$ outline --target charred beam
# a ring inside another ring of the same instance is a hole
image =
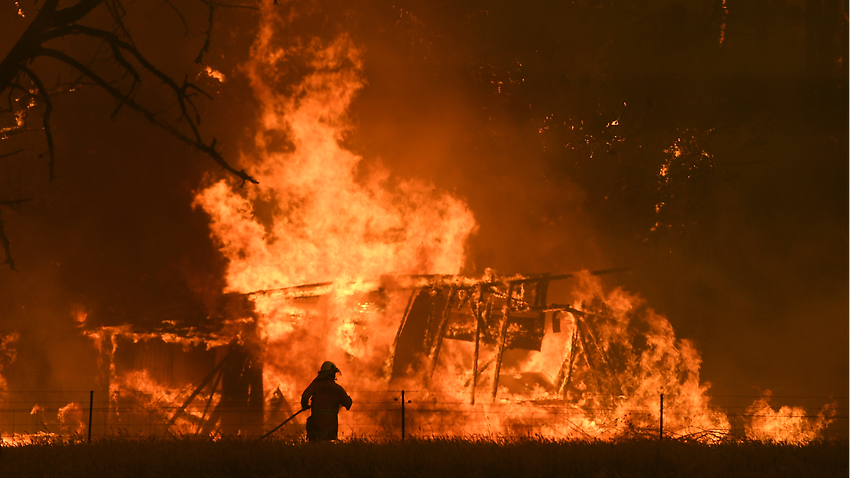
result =
[[[405,311],[400,322],[398,330],[393,342],[391,354],[388,365],[388,369],[390,374],[390,379],[392,376],[392,371],[395,363],[398,345],[411,310],[418,291],[413,291],[410,296],[407,304],[405,308]]]
[[[558,392],[562,399],[565,399],[567,394],[571,379],[574,363],[578,354],[579,340],[579,332],[577,328],[575,328],[572,334],[570,342],[570,350],[568,355],[563,362],[556,379],[556,383],[558,386]]]
[[[512,282],[508,289],[507,300],[500,324],[499,338],[497,343],[497,347],[495,359],[495,367],[491,395],[491,400],[495,402],[498,390],[499,376],[504,352],[507,338],[507,331],[512,303],[514,285]]]
[[[425,289],[430,288],[434,290],[453,286],[457,288],[470,289],[476,287],[492,287],[541,283],[548,287],[549,282],[577,277],[575,273],[552,275],[547,273],[526,276],[520,275],[494,279],[490,278],[485,280],[466,277],[459,275],[433,274],[429,275],[425,274],[401,276],[397,278],[403,279],[398,287],[389,290],[414,289]],[[265,295],[282,294],[287,297],[313,297],[325,294],[334,286],[335,282],[320,282],[318,283],[304,284],[271,289],[258,290],[246,293],[244,295]],[[624,267],[593,271],[588,272],[595,276],[626,271],[633,267]],[[567,305],[552,304],[545,306],[545,300],[540,303],[539,307],[545,307],[549,310],[560,309],[567,310],[572,308]],[[372,285],[376,290],[383,286],[379,280],[365,283]],[[353,285],[356,283],[348,283],[345,285]]]
[[[436,333],[435,340],[432,347],[430,355],[430,362],[429,379],[433,374],[436,367],[440,351],[448,322],[452,304],[452,300],[456,297],[457,292],[453,286],[449,291],[445,306],[442,311]]]
[[[434,338],[434,331],[433,333],[435,316],[437,313],[437,300],[439,296],[439,289],[432,289],[429,291],[430,299],[429,311],[427,316],[427,320],[423,345],[424,350],[430,355],[430,353]]]
[[[223,371],[219,370],[215,380],[212,385],[210,391],[210,395],[207,401],[203,412],[198,424],[198,428],[196,430],[196,434],[199,434],[202,430],[204,421],[207,416],[209,412],[214,396],[223,375]]]
[[[225,365],[229,362],[233,354],[231,349],[212,370],[208,375],[204,377],[198,385],[184,402],[182,406],[178,408],[169,420],[165,430],[166,434],[170,426],[174,424],[184,413],[186,409],[192,402],[206,387],[215,377],[217,373],[223,369]]]
[[[478,300],[473,300],[473,315],[475,319],[474,348],[472,373],[471,396],[471,404],[475,404],[475,390],[477,385],[479,352],[481,335],[482,316],[481,303],[482,296],[480,286],[478,292],[479,295]],[[485,306],[485,310],[489,311],[489,302]]]

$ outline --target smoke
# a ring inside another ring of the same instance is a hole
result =
[[[430,33],[421,33],[425,38],[416,41],[432,43],[424,53],[397,38],[398,32],[369,33],[367,28],[358,31],[368,46],[364,48],[364,72],[369,86],[354,100],[351,113],[356,125],[356,133],[349,141],[351,147],[373,161],[380,160],[402,177],[423,178],[462,197],[467,201],[479,224],[479,231],[470,240],[467,272],[480,273],[488,267],[507,273],[572,271],[582,268],[603,268],[609,266],[598,248],[582,203],[583,192],[568,180],[558,180],[545,162],[544,153],[534,146],[537,138],[529,137],[526,125],[519,124],[507,105],[481,95],[481,83],[469,84],[468,65],[453,55],[448,46],[439,41],[439,25],[429,25]]]
[[[588,39],[576,49],[600,40],[592,26],[570,29],[527,14],[517,18],[518,26],[534,23],[541,36],[561,39],[552,44],[510,37],[510,21],[463,33],[470,16],[441,14],[428,4],[396,8],[378,3],[343,5],[318,3],[280,5],[280,13],[290,21],[268,47],[285,51],[274,72],[254,72],[246,62],[260,18],[240,11],[216,24],[209,61],[229,79],[224,83],[208,80],[217,101],[205,106],[203,129],[223,142],[223,152],[261,178],[261,187],[239,190],[204,159],[126,111],[107,122],[115,104],[92,88],[57,98],[53,117],[59,179],[50,184],[39,173],[38,140],[22,138],[27,160],[3,164],[5,178],[16,178],[23,195],[37,198],[18,213],[2,212],[20,273],[0,276],[3,333],[18,333],[16,360],[4,370],[10,389],[96,387],[96,355],[70,315],[75,306],[88,311],[90,324],[134,323],[141,328],[159,325],[173,307],[210,305],[223,289],[243,291],[331,279],[337,270],[352,281],[384,271],[368,268],[369,256],[322,266],[308,273],[262,255],[245,258],[268,267],[260,275],[227,282],[234,263],[223,255],[209,231],[222,221],[195,206],[195,193],[206,189],[210,202],[229,203],[234,214],[252,211],[254,217],[241,223],[246,241],[278,237],[263,248],[301,250],[305,239],[272,228],[276,220],[315,221],[317,215],[296,217],[284,206],[306,196],[295,185],[309,183],[311,192],[329,189],[326,182],[344,172],[351,184],[364,185],[367,193],[323,198],[366,203],[382,194],[401,202],[435,201],[438,216],[453,210],[473,217],[478,229],[468,238],[464,255],[449,258],[450,268],[406,258],[407,272],[460,271],[474,276],[489,266],[502,273],[557,272],[635,265],[633,272],[605,279],[645,298],[703,356],[702,373],[718,395],[759,395],[764,387],[774,390],[779,405],[786,396],[847,395],[847,249],[846,118],[834,121],[828,111],[815,116],[780,89],[768,103],[786,105],[788,113],[770,116],[772,128],[756,147],[728,136],[710,145],[717,161],[755,164],[726,167],[732,179],[719,187],[699,230],[685,243],[649,240],[635,232],[642,221],[627,208],[612,217],[600,204],[615,182],[601,173],[594,184],[574,173],[571,163],[613,164],[617,161],[554,152],[530,117],[549,118],[548,104],[517,105],[518,88],[543,88],[560,81],[563,68],[582,72],[558,89],[572,101],[596,102],[583,85],[603,82],[579,56],[571,63],[546,62],[574,38],[556,34],[563,29]],[[275,151],[278,165],[297,158],[291,128],[257,112],[293,113],[303,79],[317,73],[304,53],[313,41],[341,52],[337,67],[319,74],[354,75],[354,88],[329,92],[347,97],[345,112],[333,111],[329,118],[351,125],[336,136],[348,164],[287,170],[284,186],[276,189],[260,155]],[[171,71],[194,78],[206,65],[192,69],[198,38],[184,38],[178,19],[164,8],[127,16],[139,23],[167,21],[162,31],[139,39]],[[673,90],[666,103],[657,90],[669,87],[664,71],[630,70],[620,95],[655,100],[647,129],[682,114],[710,80],[695,81],[692,89]],[[386,225],[365,225],[354,214],[340,224],[362,235],[372,227],[379,239],[416,209],[407,204],[402,215],[386,213]],[[267,76],[269,91],[256,95],[258,74]],[[551,298],[572,302],[569,284]],[[194,32],[205,29],[203,12],[191,20]],[[622,104],[623,98],[613,93],[602,102]],[[321,251],[313,249],[309,260],[319,264]],[[739,42],[730,29],[727,50]],[[550,105],[560,107],[568,100],[552,97]],[[456,211],[447,197],[469,208]],[[230,243],[231,253],[237,254],[244,244]],[[315,365],[302,365],[311,374]]]

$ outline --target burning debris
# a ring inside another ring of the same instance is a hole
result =
[[[711,403],[707,385],[699,381],[699,354],[690,342],[676,339],[668,321],[622,290],[605,294],[598,276],[615,270],[590,273],[499,277],[491,272],[480,278],[449,275],[387,276],[380,280],[338,284],[329,282],[227,295],[226,307],[205,317],[205,333],[174,320],[157,333],[95,325],[96,313],[88,313],[89,336],[110,338],[102,342],[104,387],[110,390],[108,412],[113,426],[148,421],[147,434],[257,435],[298,410],[299,393],[314,373],[316,357],[332,357],[346,372],[342,379],[359,404],[355,413],[341,416],[341,429],[370,434],[392,434],[398,424],[364,397],[406,389],[418,392],[416,413],[410,415],[409,424],[438,434],[533,433],[541,436],[608,439],[656,434],[661,415],[660,394],[664,395],[663,418],[668,436],[711,442],[726,438],[733,430],[725,413]],[[810,420],[802,408],[772,411],[765,398],[752,405],[746,437],[804,441],[815,439],[831,419],[828,408]],[[549,302],[549,285],[557,280],[574,282],[572,305]],[[444,408],[448,402],[454,408],[452,419],[446,422]],[[71,403],[60,412],[64,416],[80,408]],[[300,426],[292,423],[283,432],[300,433]],[[142,403],[144,408],[132,411],[123,404]]]
[[[262,356],[258,349],[253,304],[247,297],[237,294],[224,294],[211,311],[197,304],[171,310],[160,314],[161,324],[152,330],[140,330],[138,325],[103,325],[101,320],[109,320],[96,312],[88,313],[84,333],[93,338],[100,353],[99,358],[101,388],[109,390],[110,407],[127,401],[143,404],[144,412],[151,415],[167,415],[167,421],[156,428],[149,427],[148,432],[161,434],[171,432],[212,434],[256,433],[261,430],[263,421]],[[209,370],[201,380],[197,380],[198,371]],[[138,417],[126,417],[137,421]]]

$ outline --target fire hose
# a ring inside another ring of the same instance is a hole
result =
[[[294,418],[301,413],[306,410],[306,408],[300,410],[291,416],[274,428],[258,439],[257,440],[258,442],[269,436]]]

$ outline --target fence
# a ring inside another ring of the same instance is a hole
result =
[[[628,407],[620,397],[597,396],[597,400],[579,405],[553,400],[501,400],[496,403],[472,404],[456,399],[454,395],[423,391],[349,391],[355,403],[351,410],[340,412],[340,437],[362,436],[397,439],[409,436],[459,436],[546,437],[556,439],[601,439],[621,437],[642,437],[709,440],[731,437],[807,441],[816,438],[847,440],[848,434],[847,397],[771,397],[774,402],[803,403],[795,407],[765,412],[751,408],[758,396],[714,396],[711,409],[687,405],[689,397],[655,397],[654,406]],[[0,438],[4,443],[24,442],[38,438],[56,438],[86,440],[117,436],[146,437],[177,435],[260,437],[300,409],[297,403],[269,400],[260,407],[216,407],[214,396],[200,397],[193,409],[180,406],[180,402],[166,397],[136,396],[100,391],[0,392]],[[306,412],[279,429],[274,435],[302,436]]]

